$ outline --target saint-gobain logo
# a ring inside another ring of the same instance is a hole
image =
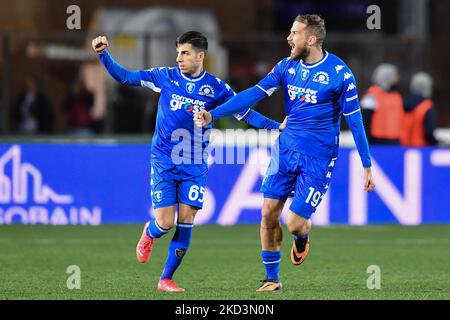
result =
[[[49,187],[43,183],[43,178],[41,173],[34,165],[27,163],[22,163],[21,158],[21,150],[19,146],[15,145],[0,157],[0,204],[8,204],[12,203],[22,204],[27,202],[31,196],[35,203],[42,204],[50,202],[58,204],[69,204],[73,202],[73,197],[69,195],[64,195],[58,194]],[[12,163],[12,178],[5,175],[5,168],[8,163]],[[29,195],[28,184],[28,179],[31,179],[34,183],[33,195]]]
[[[7,224],[12,223],[19,218],[20,223],[66,224],[87,224],[96,225],[100,224],[101,218],[101,208],[95,207],[91,210],[85,207],[73,207],[74,199],[72,195],[60,194],[53,190],[49,185],[45,184],[43,175],[39,169],[30,163],[22,162],[22,151],[20,145],[14,145],[0,156],[0,224]]]

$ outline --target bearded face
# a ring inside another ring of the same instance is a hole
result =
[[[310,48],[307,41],[306,26],[305,24],[297,21],[294,21],[293,25],[287,38],[288,43],[291,47],[290,57],[295,60],[302,59],[304,60],[310,53]]]
[[[291,49],[291,53],[290,55],[291,59],[298,60],[304,60],[309,56],[310,52],[310,48],[306,42],[299,46],[295,46],[292,48]]]

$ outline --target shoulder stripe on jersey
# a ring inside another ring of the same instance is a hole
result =
[[[269,89],[270,90],[266,90],[259,85],[256,85],[256,87],[257,87],[263,91],[269,96],[271,96],[274,92],[278,90],[278,87],[274,87]]]
[[[151,89],[156,92],[161,92],[161,88],[156,87],[154,83],[153,82],[145,81],[141,80],[141,85],[142,87],[146,87]]]
[[[359,111],[360,111],[359,107],[358,109],[346,114],[345,113],[342,115],[347,116],[348,116],[353,114]]]
[[[346,102],[349,102],[358,98],[358,95],[354,95],[356,96],[353,96],[349,98],[346,99]]]
[[[245,113],[244,115],[241,115],[237,113],[235,114],[234,115],[235,118],[240,121],[250,112],[250,108],[248,108],[248,109]]]

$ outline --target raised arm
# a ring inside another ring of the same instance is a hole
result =
[[[97,52],[101,61],[109,73],[115,80],[124,85],[128,85],[141,86],[141,71],[132,71],[128,70],[116,62],[110,55],[106,49],[109,45],[106,36],[101,36],[93,39],[92,44],[93,49]]]

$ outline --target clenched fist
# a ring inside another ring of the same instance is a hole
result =
[[[198,128],[204,127],[213,121],[211,114],[205,110],[201,110],[194,114],[194,121]]]
[[[108,41],[106,37],[104,36],[100,36],[95,38],[92,40],[92,46],[94,50],[95,51],[100,54],[102,54],[104,50],[108,47]]]

